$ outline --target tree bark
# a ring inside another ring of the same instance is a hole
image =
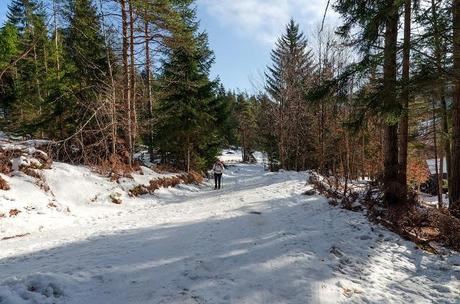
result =
[[[448,183],[448,188],[449,202],[451,202],[451,185],[452,181],[451,174],[451,147],[448,122],[449,123],[447,104],[445,96],[445,81],[443,77],[440,77],[441,81],[438,85],[437,92],[437,96],[440,100],[441,104],[441,121],[442,135],[441,137],[444,155],[446,159],[446,168]],[[439,19],[438,10],[435,0],[431,0],[431,6],[434,34],[434,46],[438,75],[441,76],[444,72],[444,63],[443,57],[445,56],[445,52],[442,47],[441,35],[441,31],[439,27]],[[443,167],[443,158],[440,166]],[[444,174],[443,170],[440,171]]]
[[[132,138],[132,147],[134,150],[134,146],[137,135],[137,131],[136,96],[136,81],[135,58],[135,34],[134,21],[135,23],[134,11],[133,0],[128,0],[129,14],[129,23],[130,39],[129,43],[130,53],[130,91],[131,111],[132,119],[131,117],[132,131],[131,130]]]
[[[133,149],[132,144],[132,122],[131,103],[130,96],[131,98],[130,87],[129,71],[128,52],[128,18],[127,13],[126,0],[120,0],[122,20],[122,33],[123,37],[122,40],[122,49],[123,71],[124,72],[123,79],[123,99],[124,99],[127,112],[127,132],[128,156],[128,161],[130,165],[132,162]]]
[[[441,191],[442,187],[440,184],[440,179],[438,161],[438,146],[437,141],[436,114],[435,110],[436,110],[435,102],[433,99],[432,104],[432,112],[433,132],[434,156],[435,158],[435,172],[437,188],[438,204],[439,205],[443,204],[442,203],[442,193]]]
[[[404,9],[404,42],[403,46],[402,79],[402,85],[403,85],[401,97],[403,112],[400,122],[399,147],[399,174],[401,186],[401,198],[407,198],[407,167],[408,145],[408,127],[409,95],[410,50],[411,44],[411,0],[405,0]]]
[[[399,106],[396,96],[396,87],[397,65],[396,61],[397,49],[398,23],[398,11],[393,0],[387,0],[387,4],[388,14],[386,22],[384,53],[384,64],[383,71],[384,75],[383,84],[384,85],[383,92],[384,107],[392,112]],[[391,117],[384,122],[384,199],[387,204],[392,205],[396,205],[402,203],[401,188],[402,188],[399,177],[398,146],[398,123],[393,121],[394,117]]]
[[[105,25],[104,15],[102,13],[102,30],[104,38],[105,45],[106,47],[107,65],[109,73],[110,80],[111,86],[111,104],[110,102],[111,110],[110,108],[111,116],[111,142],[112,140],[111,146],[111,150],[113,156],[117,153],[116,149],[117,133],[117,129],[116,106],[116,88],[115,81],[113,73],[113,68],[111,60],[111,56],[110,49],[108,45],[109,44],[107,32]],[[99,0],[99,4],[101,12],[103,11],[103,7],[102,0]]]
[[[452,126],[452,179],[451,181],[452,185],[451,189],[452,193],[451,195],[452,203],[450,209],[453,215],[460,217],[460,0],[453,0],[453,30],[454,48],[453,52],[454,58],[454,70],[453,68],[454,75],[453,82],[454,86],[453,99]]]
[[[151,71],[151,66],[150,43],[150,37],[149,24],[148,9],[147,4],[145,4],[144,17],[144,28],[145,50],[145,60],[146,82],[147,91],[146,89],[147,96],[148,114],[148,149],[150,161],[154,161],[153,148],[153,105],[152,94]]]

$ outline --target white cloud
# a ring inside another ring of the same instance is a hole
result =
[[[222,25],[234,28],[239,34],[255,38],[259,42],[272,45],[280,35],[291,18],[293,18],[303,26],[304,31],[308,32],[308,27],[315,26],[320,23],[326,6],[327,0],[199,0],[198,3],[206,8],[209,14],[220,21]],[[336,16],[330,8],[327,15],[331,16]]]

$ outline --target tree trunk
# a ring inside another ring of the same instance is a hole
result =
[[[460,217],[460,0],[453,0],[453,30],[454,48],[453,52],[454,58],[454,77],[453,82],[454,86],[453,99],[452,126],[452,179],[451,181],[452,185],[451,190],[452,192],[450,210],[455,216]]]
[[[187,150],[186,161],[187,162],[186,167],[187,172],[189,173],[190,171],[191,165],[190,167],[191,159],[191,146],[190,139],[188,136],[186,142],[187,146]]]
[[[435,111],[436,109],[435,102],[433,99],[432,104],[432,112],[433,132],[433,141],[434,147],[435,167],[435,172],[437,188],[438,204],[439,205],[443,204],[442,203],[442,193],[440,190],[442,189],[442,185],[440,185],[440,179],[438,161],[438,147],[437,140],[436,115]]]
[[[102,24],[101,22],[103,32],[107,58],[107,65],[109,73],[110,80],[111,86],[111,104],[110,102],[111,110],[110,108],[111,114],[111,139],[112,143],[111,148],[112,155],[115,155],[117,153],[116,149],[117,133],[117,129],[116,106],[116,88],[115,81],[113,73],[113,66],[112,66],[110,49],[108,46],[109,42],[107,32],[105,26],[105,21],[102,13]],[[101,12],[103,8],[102,0],[100,0],[99,3]]]
[[[152,94],[151,71],[151,67],[150,44],[149,22],[148,13],[148,8],[146,4],[144,12],[144,28],[145,50],[145,65],[147,94],[148,116],[148,150],[150,157],[151,163],[154,159],[153,150],[153,107]]]
[[[404,9],[405,12],[404,17],[404,35],[403,56],[403,60],[402,64],[403,68],[402,75],[402,85],[403,85],[401,97],[403,112],[400,122],[399,147],[399,174],[401,186],[401,198],[407,198],[407,166],[408,144],[408,127],[409,95],[409,76],[410,61],[411,27],[411,0],[405,0]]]
[[[129,71],[128,52],[128,20],[126,4],[126,0],[120,0],[121,7],[122,21],[122,33],[123,37],[122,42],[122,49],[123,71],[123,98],[126,104],[127,116],[127,132],[128,156],[128,160],[129,164],[132,164],[133,147],[132,136],[132,122],[131,103],[130,96],[131,98],[130,87]]]
[[[387,15],[385,34],[384,59],[384,65],[383,70],[384,74],[383,85],[384,83],[383,93],[384,107],[393,112],[398,106],[398,101],[396,98],[396,82],[397,66],[396,62],[397,48],[398,22],[398,11],[393,0],[387,0],[388,16]],[[399,177],[398,146],[398,123],[386,120],[384,123],[384,199],[387,204],[392,205],[396,205],[402,203],[401,188],[402,188]]]
[[[137,131],[136,96],[136,83],[135,60],[135,43],[134,38],[135,34],[134,21],[135,23],[134,16],[134,8],[132,4],[133,0],[128,0],[129,8],[129,20],[130,40],[129,44],[130,48],[130,95],[131,111],[132,119],[131,117],[132,131],[131,130],[132,138],[132,147],[134,152],[135,141],[137,137]]]
[[[440,76],[441,81],[438,85],[437,91],[438,91],[437,97],[440,99],[441,105],[441,121],[442,135],[441,137],[444,153],[443,153],[446,159],[446,168],[448,184],[448,190],[449,202],[451,202],[450,198],[451,196],[451,185],[452,181],[451,176],[451,154],[449,129],[448,124],[449,122],[447,105],[445,95],[445,80]],[[431,0],[431,7],[433,24],[434,32],[434,41],[435,55],[437,67],[438,74],[440,75],[444,73],[444,63],[443,57],[445,56],[445,52],[442,45],[441,38],[441,31],[439,27],[439,20],[438,9],[436,6],[436,0]],[[442,174],[444,174],[444,170],[441,170]],[[440,166],[443,166],[443,160]]]
[[[441,108],[442,122],[441,120],[442,126],[442,138],[444,153],[443,153],[446,160],[446,167],[448,186],[448,192],[449,202],[451,202],[451,186],[452,181],[451,170],[451,144],[449,132],[448,121],[449,121],[448,116],[447,105],[446,100],[444,94],[441,97]]]

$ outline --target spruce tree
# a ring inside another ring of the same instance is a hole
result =
[[[11,102],[11,112],[9,116],[11,123],[9,126],[12,131],[18,131],[34,135],[44,135],[38,131],[43,131],[42,120],[42,116],[49,111],[49,105],[47,102],[47,97],[49,93],[46,81],[43,76],[46,75],[48,61],[49,45],[48,34],[45,20],[46,16],[41,3],[31,0],[15,0],[8,6],[9,10],[8,15],[8,23],[15,27],[18,35],[17,53],[23,54],[21,60],[17,62],[13,79],[14,95]]]
[[[266,88],[268,93],[276,104],[278,108],[277,123],[279,142],[279,153],[281,165],[284,169],[294,169],[296,170],[305,169],[306,159],[309,149],[308,145],[301,145],[301,141],[309,135],[309,121],[308,112],[305,105],[303,95],[311,80],[313,74],[314,66],[311,49],[310,51],[307,46],[307,41],[304,35],[299,29],[299,26],[292,19],[286,28],[286,33],[279,39],[271,56],[273,62],[273,66],[268,68],[268,72],[266,73],[267,83]]]
[[[0,70],[3,74],[0,80],[0,89],[1,125],[5,128],[9,114],[9,109],[11,104],[15,99],[14,72],[10,66],[18,53],[19,41],[19,37],[17,29],[12,23],[8,22],[0,29]]]
[[[96,9],[91,0],[69,0],[68,6],[67,21],[69,24],[65,34],[65,50],[66,54],[74,66],[72,73],[68,76],[78,82],[80,87],[84,88],[87,85],[91,85],[96,91],[105,82],[108,74],[107,69],[107,54],[104,39],[101,28],[101,22]]]
[[[160,151],[163,155],[163,159],[179,167],[188,171],[192,169],[203,169],[213,161],[218,151],[220,141],[217,135],[216,120],[217,114],[213,108],[215,101],[216,82],[210,81],[209,76],[209,71],[214,59],[213,55],[208,46],[207,34],[198,32],[198,24],[195,20],[195,12],[187,8],[183,13],[183,28],[175,33],[172,41],[170,54],[164,62],[163,70],[160,80],[160,91],[162,97],[157,104],[155,113],[156,121],[155,127],[156,131],[155,142]]]

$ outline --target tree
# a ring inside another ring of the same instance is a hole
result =
[[[352,37],[353,41],[358,47],[363,57],[361,66],[371,66],[376,61],[381,64],[383,71],[382,85],[378,92],[379,98],[382,102],[379,115],[383,118],[383,135],[384,161],[383,178],[384,198],[385,202],[391,205],[396,205],[405,201],[399,173],[398,151],[398,124],[401,112],[401,104],[397,97],[397,47],[399,12],[402,3],[390,0],[368,3],[368,1],[338,0],[335,6],[336,10],[342,15],[344,22],[339,31],[343,36],[348,38]],[[351,31],[357,29],[356,35],[350,36]],[[383,52],[380,54],[380,45],[383,40]],[[383,38],[379,33],[384,29]]]
[[[49,58],[49,44],[45,19],[45,12],[40,3],[32,0],[15,0],[8,6],[9,10],[7,15],[9,27],[14,27],[17,34],[17,54],[20,54],[20,60],[17,60],[10,68],[15,69],[10,84],[14,91],[13,96],[10,95],[9,108],[10,106],[9,125],[10,128],[20,132],[38,135],[39,131],[43,131],[41,123],[42,115],[48,112],[50,106],[47,102],[47,97],[49,93],[47,89],[46,78],[47,71]]]
[[[11,72],[11,68],[12,62],[19,52],[19,36],[17,28],[13,24],[8,22],[0,30],[0,71],[5,71],[9,69],[10,73],[2,72],[4,76],[0,80],[0,100],[2,117],[7,117],[10,116],[8,112],[15,98],[14,73]]]
[[[455,0],[452,2],[453,20],[453,40],[454,44],[453,53],[454,58],[453,75],[454,75],[453,82],[454,86],[453,99],[452,124],[452,177],[450,183],[451,196],[452,202],[450,206],[450,210],[455,216],[460,217],[460,0]]]
[[[241,147],[243,156],[243,162],[250,162],[254,159],[252,153],[254,152],[257,134],[256,117],[256,99],[253,97],[249,98],[244,94],[238,94],[235,109],[237,124],[237,130],[239,145]]]
[[[314,65],[312,58],[312,52],[307,47],[307,42],[303,33],[299,30],[299,26],[292,19],[286,28],[286,33],[279,39],[271,56],[273,62],[273,66],[268,68],[266,75],[267,81],[266,89],[273,101],[277,104],[278,112],[276,123],[278,132],[279,144],[279,152],[281,167],[285,169],[293,169],[298,170],[306,168],[306,164],[310,147],[305,144],[301,144],[304,138],[309,137],[310,120],[304,101],[303,95],[310,82],[313,73]]]
[[[183,13],[183,28],[175,33],[171,42],[171,50],[168,58],[164,61],[162,74],[159,80],[161,96],[156,106],[155,142],[163,156],[163,161],[168,162],[188,171],[195,169],[203,169],[214,161],[220,142],[218,137],[215,118],[216,114],[212,106],[216,98],[215,94],[217,83],[209,80],[209,70],[214,60],[213,53],[209,50],[207,37],[206,33],[199,33],[194,10],[186,8]]]
[[[411,18],[412,0],[405,0],[404,7],[404,34],[403,57],[402,85],[401,102],[403,110],[400,121],[399,132],[399,174],[401,186],[401,196],[403,199],[407,197],[407,170],[408,148],[408,142],[409,120],[408,116],[409,112],[409,104],[410,96],[409,88],[410,66],[411,29]]]

